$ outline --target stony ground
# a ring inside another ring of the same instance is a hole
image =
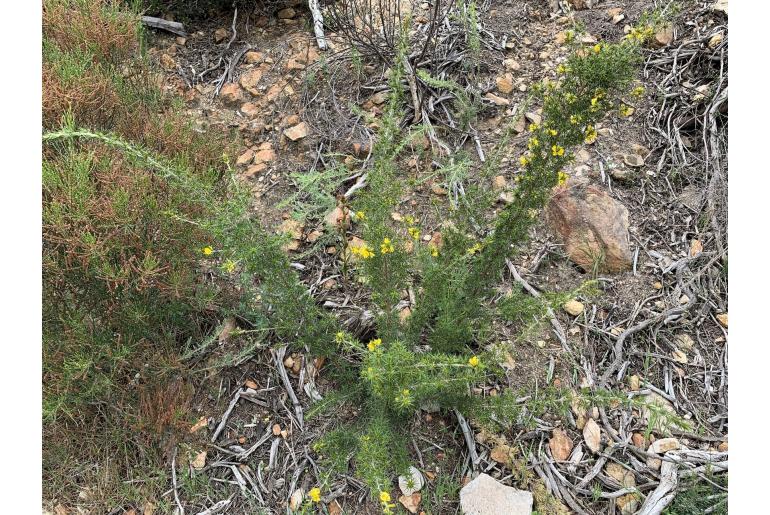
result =
[[[571,424],[563,427],[556,416],[540,421],[537,431],[502,435],[477,434],[475,445],[482,459],[479,469],[504,483],[534,491],[539,513],[635,513],[671,472],[659,460],[668,451],[697,468],[703,461],[723,459],[727,451],[727,327],[726,236],[709,219],[720,208],[706,197],[726,188],[726,169],[718,179],[709,154],[709,113],[727,109],[715,101],[727,81],[709,62],[726,58],[726,15],[701,2],[689,2],[671,30],[656,35],[657,46],[647,52],[642,82],[647,92],[625,117],[611,117],[599,128],[597,142],[578,151],[568,188],[554,197],[528,245],[512,264],[522,280],[540,291],[566,291],[598,278],[599,295],[577,298],[555,315],[565,332],[564,342],[548,327],[523,339],[503,324],[497,328],[500,341],[516,342],[510,373],[517,385],[610,386],[661,408],[633,410],[573,407]],[[367,332],[367,297],[339,274],[335,198],[356,186],[371,144],[372,124],[350,116],[350,102],[376,119],[384,101],[385,71],[363,63],[363,74],[354,74],[352,62],[334,62],[344,43],[331,36],[331,50],[318,51],[307,9],[299,2],[289,8],[238,13],[234,26],[232,13],[194,24],[185,38],[155,33],[150,53],[164,71],[167,87],[179,91],[200,131],[231,131],[241,147],[231,158],[233,167],[253,192],[254,208],[266,225],[292,236],[287,248],[313,295],[359,334]],[[195,513],[224,500],[226,513],[251,513],[244,491],[264,492],[264,502],[276,514],[297,501],[297,491],[311,489],[319,472],[311,444],[334,420],[323,414],[297,428],[286,381],[307,411],[313,396],[333,389],[333,378],[325,376],[322,359],[299,355],[280,356],[265,350],[238,364],[243,339],[224,335],[219,349],[200,364],[195,424],[180,448],[177,465],[205,478],[204,485],[182,489],[188,511]],[[552,76],[568,52],[563,40],[570,16],[585,26],[588,40],[618,40],[652,1],[574,2],[570,15],[543,1],[495,2],[481,9],[481,22],[506,45],[485,51],[486,67],[478,86],[485,99],[475,127],[480,147],[488,154],[535,81]],[[421,493],[400,499],[412,513],[457,513],[459,488],[471,478],[466,443],[452,414],[424,413],[411,426],[414,460],[428,481]],[[421,220],[426,244],[441,239],[437,213],[451,202],[452,192],[446,178],[431,172],[427,137],[404,157],[413,185],[392,217],[415,216]],[[350,475],[336,478],[322,501],[329,513],[376,513],[380,507],[367,503],[365,486]],[[540,117],[534,105],[518,128],[500,175],[488,187],[499,190],[501,207],[518,170],[514,161],[526,145],[526,124]],[[605,270],[592,269],[592,256],[581,256],[569,233],[595,236],[605,254]],[[316,77],[319,66],[338,67],[334,103]],[[693,424],[689,431],[676,430],[655,419],[656,411],[672,412]],[[617,340],[627,341],[619,366],[610,369]],[[430,4],[415,5],[416,24],[428,19]],[[671,72],[674,49],[681,51],[683,71]],[[502,290],[523,287],[507,270]],[[470,138],[460,148],[478,153]],[[726,138],[726,120],[716,131]],[[355,409],[333,418],[354,417]],[[496,395],[496,386],[480,394]],[[275,370],[286,369],[285,381]],[[592,478],[600,486],[589,491]]]

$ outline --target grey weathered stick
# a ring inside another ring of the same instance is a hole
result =
[[[164,30],[178,35],[184,37],[188,36],[182,23],[164,20],[164,19],[148,16],[142,16],[141,21],[143,24],[153,28]]]
[[[278,373],[291,400],[293,405],[297,420],[300,429],[303,429],[303,411],[300,403],[294,391],[283,363],[287,347],[284,346],[274,351],[274,360]]]
[[[653,492],[649,494],[637,515],[660,515],[665,508],[670,504],[675,495],[675,490],[678,483],[678,466],[674,463],[663,461],[661,468],[661,480],[659,485]]]
[[[472,469],[475,470],[480,458],[477,453],[475,447],[475,441],[469,425],[461,413],[457,409],[453,409],[464,436],[468,447],[471,460]]]
[[[567,349],[566,333],[555,315],[553,309],[549,306],[547,309],[547,314],[549,317],[554,333],[557,337],[565,349]],[[520,275],[513,264],[509,259],[506,259],[506,265],[516,281],[530,293],[534,297],[538,298],[542,295],[525,280]]]
[[[185,512],[180,500],[177,487],[176,466],[177,449],[175,447],[174,452],[172,459],[171,469],[172,475],[172,483],[174,496],[180,515],[184,515]]]
[[[327,46],[323,29],[323,17],[317,0],[308,0],[308,6],[312,14],[315,34],[316,39],[319,49],[326,50]]]
[[[218,437],[225,427],[228,419],[232,411],[240,398],[241,394],[241,390],[239,389],[231,401],[218,426],[212,436],[212,442],[215,442]]]
[[[198,513],[197,515],[214,515],[220,512],[226,508],[232,501],[232,499],[227,499],[220,501],[208,508]]]

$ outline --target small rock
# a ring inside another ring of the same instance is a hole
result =
[[[584,305],[580,302],[574,299],[572,299],[564,304],[563,309],[569,314],[573,316],[577,316],[583,313],[584,309]]]
[[[640,388],[640,379],[638,375],[633,375],[629,376],[629,386],[631,391],[638,391]]]
[[[510,58],[503,60],[503,64],[507,71],[508,70],[513,71],[517,71],[521,69],[521,66],[519,62],[513,59]]]
[[[512,74],[508,73],[506,75],[500,76],[496,78],[496,84],[498,91],[503,94],[509,94],[513,91],[514,87],[513,82],[513,78]]]
[[[723,40],[723,34],[720,32],[715,34],[709,39],[708,46],[712,49],[718,46]]]
[[[615,167],[610,169],[610,174],[612,178],[618,181],[624,182],[632,179],[636,175],[633,171],[626,168],[620,167]]]
[[[679,363],[686,364],[688,363],[688,359],[685,353],[679,349],[675,349],[672,353],[672,357],[675,361]]]
[[[260,96],[260,91],[258,88],[258,84],[262,77],[262,71],[259,69],[254,69],[249,71],[242,75],[239,79],[239,84],[247,91],[254,96]]]
[[[255,152],[251,149],[247,149],[246,151],[239,156],[236,160],[236,166],[245,166],[249,165],[252,161],[254,157]]]
[[[676,342],[677,347],[687,350],[691,350],[694,346],[695,342],[691,336],[687,334],[678,334],[674,339],[675,344]]]
[[[493,189],[497,191],[502,190],[504,190],[507,186],[507,182],[504,176],[500,175],[494,177],[493,182]]]
[[[525,113],[525,118],[531,123],[537,124],[538,125],[541,123],[542,119],[541,115],[535,112],[529,112]]]
[[[727,441],[723,441],[718,445],[717,450],[720,452],[728,452],[728,443]]]
[[[168,53],[163,53],[160,57],[160,63],[163,68],[168,71],[172,71],[176,69],[176,62]]]
[[[283,20],[295,18],[294,17],[296,16],[296,11],[292,8],[290,7],[279,10],[277,15],[279,19],[285,19]]]
[[[728,326],[728,314],[726,311],[725,313],[721,313],[716,315],[716,318],[719,324],[725,328],[729,327]]]
[[[283,131],[283,134],[292,141],[296,141],[303,138],[307,136],[309,132],[309,127],[306,122],[302,122],[298,124]]]
[[[617,15],[612,17],[611,22],[612,20],[612,23],[617,25],[618,24],[624,20],[625,20],[625,15],[623,14],[619,14]]]
[[[497,96],[490,92],[486,94],[484,98],[490,101],[495,105],[500,106],[506,106],[510,105],[510,100]]]
[[[386,102],[390,93],[388,90],[380,91],[370,97],[371,102],[376,105],[380,105]]]
[[[672,24],[668,24],[657,32],[654,36],[653,42],[653,46],[660,48],[666,47],[672,44],[674,40],[674,28]]]
[[[304,499],[304,491],[300,488],[295,490],[293,494],[291,495],[289,505],[290,505],[290,509],[294,512],[298,511]]]
[[[340,206],[336,206],[325,218],[327,224],[333,227],[338,227],[345,222],[349,220],[349,213],[346,213]]]
[[[342,515],[342,508],[339,503],[335,500],[332,501],[332,502],[327,505],[327,507],[329,515]]]
[[[631,167],[636,168],[644,166],[645,162],[643,158],[636,154],[623,154],[623,160],[626,165]]]
[[[462,511],[465,515],[498,515],[503,513],[507,515],[532,515],[533,497],[532,493],[504,485],[483,472],[476,478],[465,485],[460,492],[460,504]]]
[[[200,470],[205,467],[207,455],[207,451],[204,450],[196,455],[194,459],[189,464],[196,470]]]
[[[585,426],[583,429],[583,435],[587,446],[592,452],[597,453],[601,450],[601,431],[597,423],[590,417],[586,422]]]
[[[257,64],[262,62],[264,58],[264,53],[257,51],[248,51],[244,56],[244,62],[247,64]]]
[[[672,450],[676,450],[680,448],[680,441],[676,438],[661,438],[654,441],[649,447],[647,451],[648,453],[663,454],[667,452]]]
[[[237,107],[244,101],[243,92],[240,86],[235,83],[228,83],[221,88],[219,96],[224,105],[231,107]]]
[[[627,494],[617,498],[616,505],[619,509],[621,515],[631,515],[637,512],[639,505],[639,500],[635,494]]]
[[[448,194],[448,191],[439,184],[434,182],[431,186],[431,191],[435,194],[440,196],[444,196]]]
[[[224,28],[219,28],[214,32],[213,37],[215,43],[221,43],[227,39],[229,34],[228,30]]]
[[[629,470],[617,463],[611,462],[606,465],[605,470],[608,476],[614,479],[624,487],[636,487],[636,482],[635,477],[632,471]]]
[[[186,44],[187,40],[187,38],[179,36],[175,38],[176,45],[177,44],[183,46]]]
[[[566,461],[569,457],[572,451],[574,445],[572,440],[565,431],[557,428],[553,430],[551,439],[549,441],[549,447],[555,460],[560,461]]]
[[[645,437],[640,433],[636,432],[632,434],[632,442],[637,448],[644,449],[646,446],[646,442],[647,444]]]
[[[417,492],[410,495],[403,495],[399,497],[399,501],[410,513],[414,514],[418,513],[419,505],[421,501],[421,494]]]
[[[490,453],[490,457],[496,462],[502,464],[507,464],[510,460],[511,446],[504,444],[502,445],[498,445],[493,448]]]
[[[272,432],[274,436],[279,436],[281,433],[281,426],[278,424],[274,424],[272,427]]]

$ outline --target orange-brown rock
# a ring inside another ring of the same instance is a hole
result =
[[[554,232],[560,237],[571,260],[586,270],[597,270],[605,272],[619,272],[629,269],[632,263],[632,254],[630,248],[628,229],[629,225],[629,214],[627,208],[601,188],[591,184],[586,178],[573,178],[556,190],[546,209],[548,223]]]

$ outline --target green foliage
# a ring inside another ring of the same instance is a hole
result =
[[[728,479],[728,474],[706,474],[708,481],[696,477],[686,482],[671,504],[663,511],[664,515],[698,515],[704,513],[713,513],[719,515],[726,515],[728,511],[728,497],[727,493]]]
[[[537,86],[535,99],[542,103],[544,123],[530,126],[531,135],[527,153],[522,156],[512,201],[492,219],[485,219],[492,200],[482,186],[470,188],[443,225],[441,243],[422,244],[420,224],[409,215],[395,224],[389,216],[399,202],[403,187],[398,156],[415,135],[401,130],[403,95],[400,83],[403,71],[398,64],[391,71],[391,92],[373,151],[373,164],[368,173],[369,188],[353,205],[365,244],[351,249],[356,269],[369,289],[377,314],[377,337],[365,344],[343,333],[337,334],[338,353],[359,366],[366,391],[363,403],[366,421],[356,446],[344,445],[345,459],[336,460],[337,466],[351,457],[359,477],[366,481],[375,497],[392,476],[393,435],[421,406],[436,405],[444,410],[459,409],[480,424],[491,427],[528,426],[546,412],[567,416],[573,394],[549,386],[522,402],[521,392],[507,390],[494,397],[473,396],[472,391],[503,371],[495,364],[502,362],[508,350],[499,345],[490,345],[491,322],[496,313],[487,305],[505,262],[516,245],[524,242],[539,210],[545,205],[553,189],[567,180],[563,170],[571,158],[570,149],[596,137],[594,126],[613,106],[616,98],[626,93],[638,63],[638,43],[629,39],[616,44],[601,44],[589,49],[577,49],[561,69],[561,80]],[[545,318],[547,309],[561,304],[576,293],[547,294],[537,300],[516,292],[499,303],[498,314],[527,328]],[[420,69],[419,78],[434,87],[451,91],[469,113],[465,123],[471,122],[473,103],[455,83],[436,80]],[[491,178],[500,167],[502,153],[512,134],[512,126],[504,135],[497,150],[479,171],[481,177]],[[448,173],[458,183],[469,174],[470,160],[459,157],[448,165]],[[408,288],[414,292],[411,315],[401,321],[397,306]],[[599,404],[623,402],[608,392],[586,395]]]

